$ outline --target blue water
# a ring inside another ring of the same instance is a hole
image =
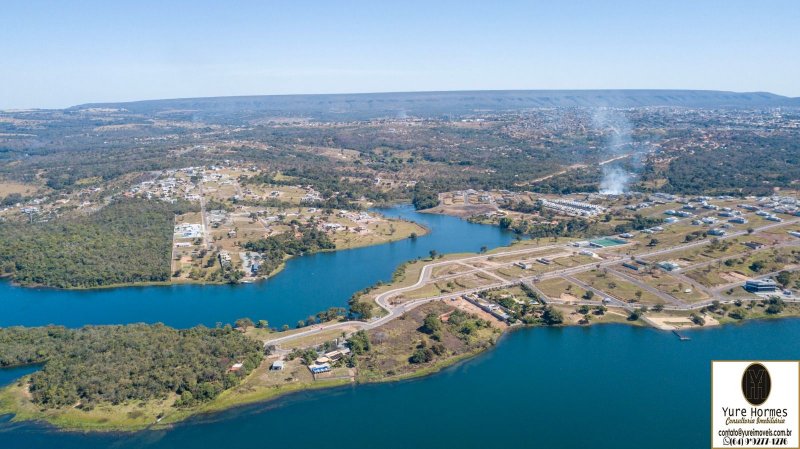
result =
[[[236,286],[196,285],[134,287],[100,290],[76,291],[20,288],[0,281],[0,327],[15,325],[33,326],[51,324],[79,327],[86,324],[122,324],[138,322],[161,322],[174,327],[185,328],[200,324],[214,326],[217,322],[230,323],[241,317],[268,320],[273,327],[295,323],[331,306],[345,307],[352,294],[382,280],[387,282],[400,263],[422,256],[426,258],[432,249],[440,253],[477,252],[483,245],[491,248],[507,245],[513,241],[514,235],[497,227],[473,224],[454,217],[417,213],[410,205],[378,210],[385,215],[409,219],[428,227],[432,232],[415,240],[409,239],[381,245],[293,258],[287,262],[285,269],[274,277],[263,282]]]
[[[12,423],[9,416],[0,417],[0,449],[33,448],[103,448],[134,449],[213,448],[232,446],[309,448],[330,445],[352,448],[485,448],[489,447],[598,448],[707,448],[709,441],[710,361],[716,359],[800,359],[800,320],[790,319],[687,332],[693,340],[683,343],[670,333],[621,325],[525,329],[506,335],[494,349],[433,376],[407,382],[355,386],[294,394],[278,400],[196,418],[165,431],[147,431],[130,434],[88,434],[59,432],[42,423]],[[274,325],[290,323],[332,305],[344,306],[351,293],[381,280],[388,280],[398,263],[428,254],[432,248],[442,253],[476,251],[482,246],[494,247],[511,243],[513,236],[496,228],[474,225],[451,217],[419,214],[405,206],[384,211],[387,215],[408,217],[429,227],[433,233],[416,240],[292,259],[282,273],[264,283],[238,286],[192,286],[129,288],[93,291],[65,291],[22,289],[0,282],[0,326],[54,323],[70,325],[161,321],[179,327],[230,321],[243,316],[268,320]],[[0,386],[33,371],[37,366],[0,371]]]
[[[4,386],[11,383],[15,380],[21,377],[31,373],[39,369],[41,367],[38,365],[28,365],[28,366],[0,369],[0,387]]]
[[[352,448],[491,448],[495,447],[700,449],[710,447],[710,362],[714,359],[800,359],[800,320],[789,319],[690,332],[691,342],[682,342],[670,333],[621,325],[601,325],[588,328],[524,329],[505,336],[495,349],[430,377],[406,382],[347,387],[295,394],[279,400],[194,419],[166,431],[148,431],[131,434],[80,434],[57,432],[44,425],[33,423],[0,423],[0,448],[70,448],[167,449],[175,448],[264,447],[318,448],[321,444]]]

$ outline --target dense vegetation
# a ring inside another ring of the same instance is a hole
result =
[[[88,111],[81,108],[0,112],[0,149],[0,177],[46,185],[53,190],[73,191],[92,185],[129,180],[131,175],[162,169],[214,164],[226,161],[251,163],[268,171],[265,176],[252,177],[254,182],[312,184],[327,200],[351,202],[364,197],[377,203],[410,198],[409,181],[425,181],[437,192],[467,188],[516,190],[538,179],[578,164],[584,167],[534,183],[531,187],[536,192],[562,193],[597,190],[601,172],[596,164],[621,150],[609,137],[611,130],[627,129],[619,139],[654,156],[643,173],[646,182],[632,188],[658,189],[697,194],[704,186],[724,192],[729,190],[762,191],[766,185],[783,186],[797,179],[797,127],[790,125],[799,117],[796,109],[781,110],[779,119],[758,107],[734,111],[635,107],[614,112],[611,118],[631,126],[609,126],[597,123],[595,109],[583,107],[516,109],[521,106],[507,98],[499,100],[509,108],[463,111],[461,101],[454,111],[446,108],[454,103],[437,95],[424,102],[416,98],[417,108],[442,112],[423,121],[387,118],[396,116],[373,103],[364,111],[350,109],[362,101],[348,102],[347,112],[309,113],[320,106],[300,96],[280,103],[279,109],[186,110],[152,115],[158,109],[144,108],[138,114],[129,109]],[[336,120],[336,125],[302,121],[277,123],[265,119],[283,116]],[[228,100],[217,99],[189,101],[203,109]],[[633,158],[618,163],[625,171],[640,172]],[[375,188],[377,179],[397,181],[391,188]],[[473,118],[482,114],[481,123],[463,123],[457,118]],[[684,105],[699,105],[687,94]],[[372,117],[376,120],[349,121],[355,117]],[[219,137],[236,134],[232,140]]]
[[[499,220],[499,225],[516,233],[534,238],[567,237],[586,237],[628,232],[632,230],[640,230],[662,224],[664,219],[656,217],[646,217],[639,214],[635,214],[631,216],[615,216],[607,215],[601,220],[588,219],[581,217],[572,217],[553,223],[534,222],[524,219],[515,221],[508,217],[504,217]],[[515,205],[515,210],[525,210],[529,208]],[[548,217],[550,213],[543,209],[542,213],[544,217]],[[618,223],[611,226],[610,222],[612,218]],[[542,210],[540,207],[535,210]]]
[[[356,201],[362,198],[375,202],[387,202],[397,197],[375,188],[372,177],[365,174],[350,170],[341,173],[331,170],[330,167],[307,164],[302,168],[290,168],[281,173],[264,172],[258,175],[240,179],[243,185],[249,184],[286,185],[310,185],[321,194],[324,200],[306,203],[308,206],[335,209],[346,209],[357,210],[361,208]],[[343,179],[342,175],[349,176]]]
[[[597,167],[591,167],[572,170],[546,179],[535,183],[530,186],[530,191],[538,193],[551,194],[569,194],[581,192],[597,192],[602,178],[601,170]]]
[[[420,210],[432,208],[438,205],[439,201],[437,192],[423,183],[418,183],[415,187],[413,193],[412,202],[416,210]]]
[[[43,369],[31,375],[30,389],[33,402],[49,408],[79,404],[82,409],[90,409],[100,403],[118,404],[130,400],[147,400],[167,397],[172,394],[180,395],[176,406],[186,406],[211,400],[224,390],[236,385],[242,377],[258,366],[263,355],[261,344],[228,327],[211,329],[200,326],[184,330],[176,330],[160,324],[152,325],[136,324],[124,326],[104,326],[67,329],[60,327],[23,328],[19,327],[0,329],[0,366],[36,363],[44,363]],[[229,370],[234,363],[243,363],[242,369],[234,372]]]
[[[0,264],[4,274],[9,275],[17,282],[26,285],[41,285],[62,288],[76,288],[98,287],[126,283],[168,281],[170,274],[170,252],[172,243],[173,221],[175,212],[184,212],[189,206],[183,203],[171,204],[142,200],[123,200],[112,203],[91,215],[74,218],[64,218],[54,222],[26,225],[18,223],[0,223]]]
[[[797,140],[775,139],[759,139],[758,143],[748,140],[737,142],[728,147],[712,150],[700,150],[685,154],[671,161],[663,174],[657,174],[653,177],[663,176],[667,182],[660,190],[671,192],[697,194],[710,193],[743,194],[771,194],[773,187],[787,187],[800,178],[800,144]]]
[[[297,226],[301,236],[297,239],[292,231],[244,243],[243,248],[260,253],[263,259],[259,269],[261,274],[268,274],[277,269],[287,256],[293,256],[316,252],[322,250],[335,249],[335,245],[325,233],[311,226]]]

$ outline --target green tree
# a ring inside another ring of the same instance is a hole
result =
[[[434,359],[434,354],[432,350],[428,348],[424,347],[418,347],[414,352],[409,359],[409,363],[416,364],[426,363]]]
[[[774,296],[769,298],[768,305],[766,309],[766,313],[771,314],[780,314],[785,309],[785,303],[780,297]]]
[[[433,313],[428,313],[423,320],[423,324],[420,329],[422,332],[433,335],[434,334],[442,329],[442,325],[441,321],[437,315]]]
[[[371,343],[368,335],[366,331],[360,330],[353,334],[350,338],[345,341],[347,345],[355,355],[359,355],[370,351],[371,347]]]
[[[543,311],[542,318],[545,323],[549,325],[557,325],[563,323],[564,316],[562,312],[550,306],[546,306]]]
[[[746,317],[746,313],[743,309],[739,308],[735,308],[729,312],[728,311],[728,316],[729,316],[734,319],[738,320],[742,320]]]
[[[249,318],[245,317],[246,318],[241,318],[235,321],[235,327],[245,330],[250,327],[253,327],[254,325],[253,321]]]
[[[762,261],[758,260],[752,263],[749,267],[752,271],[757,273],[764,269],[766,264]]]
[[[792,279],[791,274],[790,272],[786,271],[782,271],[778,273],[778,274],[775,278],[776,282],[782,286],[783,288],[787,288],[790,284]]]
[[[350,306],[350,310],[351,314],[363,320],[367,320],[372,317],[372,311],[373,307],[372,304],[365,302],[356,300],[351,302]]]
[[[595,308],[595,312],[598,315],[604,315],[607,311],[607,307],[603,305],[600,305]]]
[[[693,312],[690,316],[691,321],[695,324],[699,326],[704,326],[705,324],[705,319],[701,316],[694,313]]]

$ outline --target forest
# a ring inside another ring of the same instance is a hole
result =
[[[423,183],[418,183],[413,190],[412,203],[416,210],[420,210],[432,208],[438,205],[439,201],[437,192]]]
[[[263,261],[259,269],[260,274],[268,274],[277,269],[287,256],[295,256],[325,250],[335,249],[335,245],[325,233],[309,225],[297,227],[302,234],[301,238],[295,238],[294,233],[284,233],[244,243],[243,248],[260,253],[263,257]]]
[[[789,187],[800,178],[800,142],[794,139],[774,138],[747,139],[740,137],[727,147],[713,150],[700,150],[683,154],[671,161],[665,171],[652,176],[665,178],[667,183],[660,189],[667,192],[694,194],[730,194],[734,195],[747,194],[764,195],[771,194],[774,187]]]
[[[192,205],[182,202],[171,204],[163,202],[135,199],[114,201],[91,215],[60,219],[56,222],[38,223],[23,226],[18,223],[0,223],[0,266],[4,275],[23,285],[37,285],[61,288],[88,288],[130,283],[169,281],[170,275],[170,262],[174,215],[193,209]]]
[[[124,326],[89,326],[79,329],[69,329],[54,326],[31,328],[15,327],[0,329],[0,367],[28,364],[43,364],[42,369],[31,375],[30,390],[34,402],[48,408],[80,404],[81,409],[90,409],[101,403],[119,404],[126,401],[165,398],[172,394],[180,395],[175,406],[188,406],[214,399],[221,392],[238,384],[240,380],[259,364],[263,356],[263,350],[260,344],[228,326],[213,329],[200,326],[190,329],[178,330],[162,325],[133,324]],[[243,363],[242,368],[235,372],[229,370],[234,363]]]

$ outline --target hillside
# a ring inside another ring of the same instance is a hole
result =
[[[379,117],[418,116],[425,117],[466,114],[491,111],[510,111],[531,108],[579,107],[635,107],[662,106],[704,108],[749,108],[791,106],[800,107],[800,98],[791,98],[764,92],[745,93],[698,90],[532,90],[528,91],[469,91],[312,95],[282,95],[223,97],[153,100],[122,103],[101,103],[80,105],[69,109],[106,108],[125,109],[133,113],[149,115],[157,114],[175,117],[229,119],[234,117],[247,118],[248,114],[269,115],[280,117],[296,116],[327,120],[366,119]]]

